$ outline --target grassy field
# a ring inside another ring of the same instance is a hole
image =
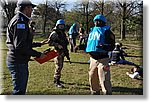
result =
[[[60,88],[56,88],[53,83],[53,76],[55,68],[54,65],[53,60],[51,60],[43,64],[39,64],[38,62],[34,61],[30,61],[29,64],[29,77],[27,89],[27,94],[30,95],[34,95],[32,94],[39,95],[47,95],[45,94],[52,95],[89,95],[90,93],[88,78],[88,72],[89,64],[87,63],[89,59],[89,55],[83,52],[84,51],[79,51],[76,53],[70,53],[72,64],[70,64],[65,58],[64,66],[62,72],[62,76],[61,81],[65,82],[64,83],[65,88],[61,89]],[[112,86],[113,95],[142,95],[143,93],[143,85],[141,85],[141,80],[137,80],[129,78],[125,73],[130,70],[133,66],[125,65],[114,65],[116,66],[111,66],[111,76]],[[124,51],[133,56],[127,57],[126,58],[126,59],[140,65],[142,65],[142,44],[140,41],[136,40],[130,40],[131,39],[121,42],[126,46],[122,46],[127,48]],[[1,49],[3,58],[1,60],[3,64],[3,75],[1,76],[3,81],[2,88],[3,91],[2,94],[11,94],[12,90],[12,86],[11,77],[5,63],[6,59],[6,55],[7,49],[4,43],[5,39],[6,38],[4,38],[1,43],[2,43]],[[40,48],[36,48],[36,50],[41,51],[43,51],[48,48],[48,45],[45,45]],[[36,41],[40,41],[44,39],[42,38],[36,38]],[[117,40],[120,42],[122,41]]]

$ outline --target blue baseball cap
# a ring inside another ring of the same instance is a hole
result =
[[[32,8],[36,7],[36,5],[31,3],[31,1],[29,0],[18,0],[17,5],[17,7],[22,6],[32,6]]]

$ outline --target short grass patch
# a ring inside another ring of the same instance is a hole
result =
[[[89,86],[88,77],[89,64],[87,63],[89,59],[89,55],[83,52],[83,51],[79,51],[76,53],[70,53],[70,55],[72,63],[71,64],[67,61],[66,57],[65,59],[64,66],[62,72],[62,76],[61,81],[65,82],[64,83],[65,88],[61,89],[60,88],[56,88],[54,84],[53,83],[53,77],[55,68],[53,60],[51,60],[43,64],[40,64],[34,60],[29,62],[29,77],[27,89],[27,94],[30,95],[36,94],[37,95],[90,95],[90,90]],[[114,65],[116,66],[111,66],[111,79],[112,83],[113,95],[142,95],[143,93],[143,88],[142,81],[129,78],[125,73],[130,70],[133,66],[125,65]],[[1,60],[3,63],[3,74],[1,77],[3,81],[2,86],[3,91],[2,94],[11,94],[12,90],[12,84],[10,74],[6,66],[6,61],[7,49],[5,46],[4,41],[3,39],[2,49],[1,47],[3,57]],[[128,48],[124,51],[133,56],[127,57],[126,58],[126,59],[140,65],[142,65],[142,49],[135,49],[130,46],[125,46]],[[36,50],[41,51],[43,51],[50,47],[47,45],[45,45],[40,48],[36,48]],[[137,45],[137,44],[129,42],[128,44],[126,41],[126,44],[130,45]],[[41,38],[36,40],[37,41],[41,41],[42,39]]]

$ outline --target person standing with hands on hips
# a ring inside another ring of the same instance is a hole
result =
[[[113,50],[115,45],[115,37],[111,30],[110,31],[110,26],[106,25],[106,18],[101,14],[99,14],[94,17],[94,21],[95,27],[91,28],[91,30],[88,39],[87,43],[86,52],[90,54],[90,63],[89,74],[89,78],[91,94],[94,95],[99,95],[100,93],[100,86],[101,86],[103,94],[106,95],[111,95],[112,93],[112,88],[110,78],[110,69],[108,64],[109,60],[108,52]]]
[[[39,57],[43,58],[44,56],[44,54],[40,52],[38,52],[32,49],[33,45],[35,48],[35,46],[36,45],[32,44],[32,35],[30,31],[29,24],[31,15],[33,8],[37,5],[32,4],[29,0],[18,0],[17,5],[18,11],[16,15],[12,18],[8,25],[7,32],[7,37],[6,44],[9,50],[7,54],[7,62],[6,60],[7,66],[12,76],[13,88],[13,95],[25,95],[26,91],[27,84],[28,80],[28,73],[29,75],[28,68],[28,61],[29,61],[31,56],[35,57]],[[39,46],[38,47],[42,45],[42,43],[37,45]]]

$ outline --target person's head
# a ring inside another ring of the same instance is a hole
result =
[[[78,26],[75,22],[72,26],[74,30],[77,30],[78,28]]]
[[[99,14],[95,16],[93,20],[95,25],[95,26],[100,27],[107,25],[106,24],[106,18],[101,14]]]
[[[84,27],[83,26],[83,24],[80,24],[80,28]]]
[[[31,17],[31,16],[33,9],[36,5],[32,4],[30,0],[18,0],[17,5],[18,8],[20,12],[22,12],[29,17]]]
[[[66,29],[65,28],[65,21],[61,19],[59,19],[56,23],[56,28],[62,30]]]
[[[77,27],[77,24],[75,23],[71,26],[76,27]]]
[[[131,73],[132,71],[133,73],[139,70],[137,69],[139,68],[135,67],[131,69]]]
[[[115,43],[115,49],[120,49],[120,43]]]

